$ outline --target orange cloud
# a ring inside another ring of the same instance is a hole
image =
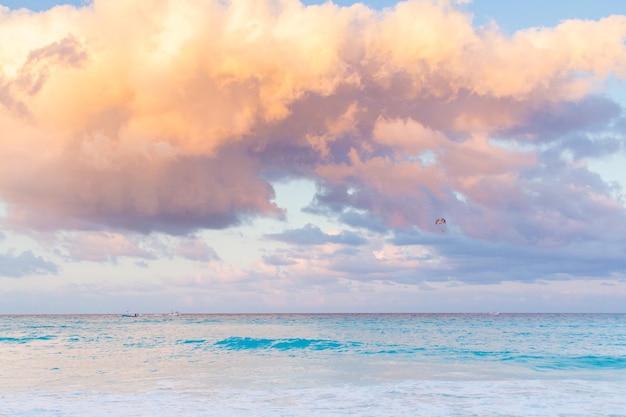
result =
[[[472,178],[506,175],[536,162],[531,153],[496,147],[483,137],[518,125],[549,102],[580,99],[594,88],[594,81],[611,75],[626,76],[626,16],[613,16],[596,22],[568,21],[554,28],[520,31],[511,38],[491,28],[474,29],[471,17],[447,1],[413,0],[379,13],[359,4],[342,8],[331,3],[306,7],[296,0],[239,0],[230,2],[197,0],[127,2],[123,0],[96,0],[89,8],[62,6],[40,13],[0,9],[0,198],[8,205],[9,223],[18,228],[93,228],[102,226],[181,233],[204,227],[227,227],[247,216],[279,216],[283,213],[273,202],[274,192],[267,178],[277,175],[302,175],[325,181],[352,181],[393,198],[427,188],[433,199],[449,199],[451,190],[472,194]],[[395,212],[388,218],[406,219]]]

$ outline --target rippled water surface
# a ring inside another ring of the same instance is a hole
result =
[[[626,315],[556,315],[355,314],[349,315],[145,315],[140,317],[100,316],[0,316],[0,416],[220,416],[249,414],[257,416],[366,416],[465,415],[488,416],[603,415],[626,416]]]

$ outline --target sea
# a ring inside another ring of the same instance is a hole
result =
[[[145,314],[135,318],[118,315],[0,315],[0,417],[141,416],[149,417],[252,416],[258,417],[317,416],[626,416],[626,315],[613,314],[251,314],[193,315]]]

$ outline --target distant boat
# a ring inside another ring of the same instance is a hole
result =
[[[499,315],[500,313],[501,312],[494,311],[488,314],[493,315]]]
[[[171,311],[169,315],[172,316],[180,316],[180,313],[177,311]]]
[[[133,313],[127,312],[123,314],[122,313],[121,317],[138,317],[141,315],[137,313]]]

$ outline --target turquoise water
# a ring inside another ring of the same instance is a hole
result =
[[[244,414],[259,416],[446,416],[451,415],[484,416],[626,416],[626,315],[402,314],[300,315],[144,315],[133,319],[112,315],[57,316],[0,316],[0,416],[236,416]]]

